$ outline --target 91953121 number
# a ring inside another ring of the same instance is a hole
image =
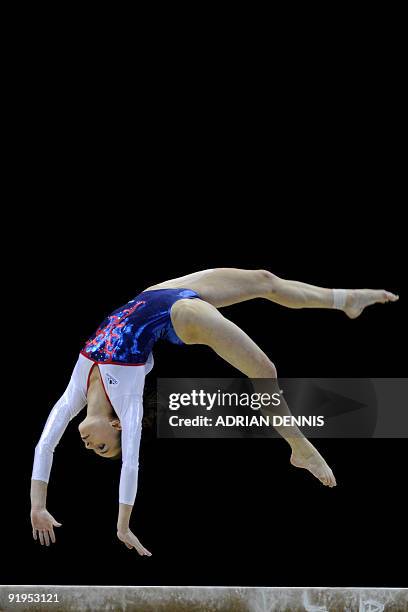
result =
[[[59,603],[58,594],[44,593],[9,593],[8,598],[9,602],[17,604],[22,603]]]

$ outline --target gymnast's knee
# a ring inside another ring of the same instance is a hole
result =
[[[269,294],[276,293],[278,289],[279,283],[281,279],[271,272],[267,270],[262,269],[254,271],[258,278],[259,282],[262,287],[263,292]]]

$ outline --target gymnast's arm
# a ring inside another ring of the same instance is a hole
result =
[[[65,392],[50,412],[41,436],[35,450],[31,484],[31,519],[34,540],[38,535],[41,543],[48,546],[50,542],[55,542],[54,527],[60,525],[46,509],[47,488],[51,470],[54,450],[61,438],[68,424],[86,405],[86,395],[80,385],[75,382],[76,369]]]
[[[142,425],[142,415],[143,411],[142,398],[134,395],[126,395],[116,399],[115,406],[120,416],[122,432],[121,436],[122,452],[122,464],[119,488],[119,509],[117,525],[117,537],[129,548],[135,548],[140,555],[151,556],[151,553],[145,548],[131,531],[129,525],[131,514],[136,496],[138,480],[139,457],[139,453]]]

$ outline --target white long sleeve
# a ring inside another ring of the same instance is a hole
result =
[[[136,497],[138,481],[139,455],[142,427],[143,405],[143,393],[145,376],[153,367],[153,357],[151,354],[143,366],[123,366],[111,364],[99,364],[103,384],[114,409],[120,420],[121,424],[122,465],[119,488],[119,503],[133,505]]]
[[[122,464],[119,488],[119,502],[124,504],[133,505],[135,500],[138,482],[139,455],[142,427],[142,417],[143,413],[142,400],[141,396],[130,395],[115,398],[115,409],[120,414],[120,418],[122,430],[121,438],[122,450]]]
[[[89,371],[89,362],[83,358],[80,358],[76,365],[67,388],[65,392],[52,409],[49,415],[39,441],[35,448],[34,461],[32,473],[32,479],[44,481],[48,483],[50,475],[53,459],[53,453],[63,434],[68,424],[86,405],[86,389],[87,371]]]

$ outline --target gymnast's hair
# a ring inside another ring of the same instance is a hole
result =
[[[122,457],[121,438],[121,435],[119,432],[118,438],[119,446],[117,452],[112,456],[106,458],[113,460],[120,460]]]

